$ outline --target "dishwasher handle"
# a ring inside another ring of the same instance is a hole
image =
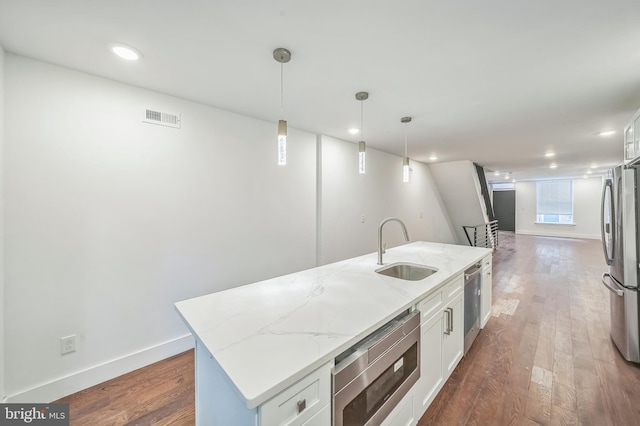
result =
[[[607,276],[615,286],[618,286],[614,279],[613,278],[609,273],[603,273],[602,278],[602,282],[607,289],[614,293],[618,296],[622,297],[624,296],[624,292],[620,289],[614,287],[605,280]]]
[[[479,264],[474,265],[474,267],[468,268],[464,273],[464,277],[465,283],[469,282],[472,279],[482,271],[481,264],[482,263],[477,263]]]

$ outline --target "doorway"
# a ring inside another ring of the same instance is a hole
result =
[[[500,191],[493,191],[493,204],[495,217],[498,221],[498,230],[515,232],[515,190],[502,190]]]

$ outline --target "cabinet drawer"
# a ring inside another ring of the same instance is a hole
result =
[[[448,282],[443,286],[443,296],[445,301],[449,300],[460,292],[464,289],[464,274],[460,274],[455,277]]]
[[[261,426],[296,426],[303,425],[330,403],[331,381],[331,368],[334,362],[329,362],[263,404],[260,409]]]
[[[486,256],[482,261],[482,269],[483,273],[487,271],[488,270],[490,271],[492,268],[492,256]]]
[[[424,299],[418,303],[417,307],[420,312],[421,316],[421,324],[423,324],[431,319],[434,315],[439,313],[444,304],[443,293],[441,289]]]
[[[303,426],[327,426],[331,425],[331,405],[326,405],[321,411],[316,414],[308,421],[303,424]]]

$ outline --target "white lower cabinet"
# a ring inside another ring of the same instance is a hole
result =
[[[442,384],[444,379],[442,366],[443,353],[442,349],[443,343],[443,314],[440,313],[427,322],[421,325],[421,376],[416,386],[419,403],[425,410],[435,397]]]
[[[196,340],[195,362],[196,372],[196,426],[226,425],[241,426],[326,426],[331,425],[331,370],[334,361],[328,362],[279,393],[256,408],[249,409],[233,387],[216,361],[200,341]]]
[[[320,413],[330,405],[331,397],[331,369],[333,364],[331,361],[278,394],[261,405],[258,410],[260,426],[286,426],[321,425],[322,417],[315,419],[315,415]]]
[[[414,419],[420,419],[457,365],[462,358],[464,345],[463,290],[464,281],[463,276],[459,275],[446,283],[437,291],[418,303],[418,309],[422,312],[421,337],[421,376],[415,387],[414,397],[416,401],[414,415]]]
[[[482,273],[481,296],[481,326],[483,329],[491,316],[492,296],[492,256],[490,255],[482,259]]]
[[[321,411],[316,414],[310,419],[303,424],[303,426],[326,426],[331,425],[332,421],[331,416],[332,412],[331,411],[331,405],[326,405]]]
[[[411,391],[410,391],[393,410],[381,424],[381,426],[411,426],[416,424],[417,420],[415,416],[414,401],[414,397]]]
[[[446,321],[450,321],[450,325],[444,324],[443,326],[446,330],[443,334],[442,352],[443,354],[443,368],[444,380],[446,381],[457,365],[462,358],[464,346],[463,313],[464,304],[463,299],[464,294],[461,292],[446,304],[444,315]]]

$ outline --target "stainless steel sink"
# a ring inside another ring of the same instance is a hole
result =
[[[404,280],[417,281],[424,279],[436,272],[438,270],[421,265],[409,263],[394,263],[374,271],[377,273],[388,276]]]

